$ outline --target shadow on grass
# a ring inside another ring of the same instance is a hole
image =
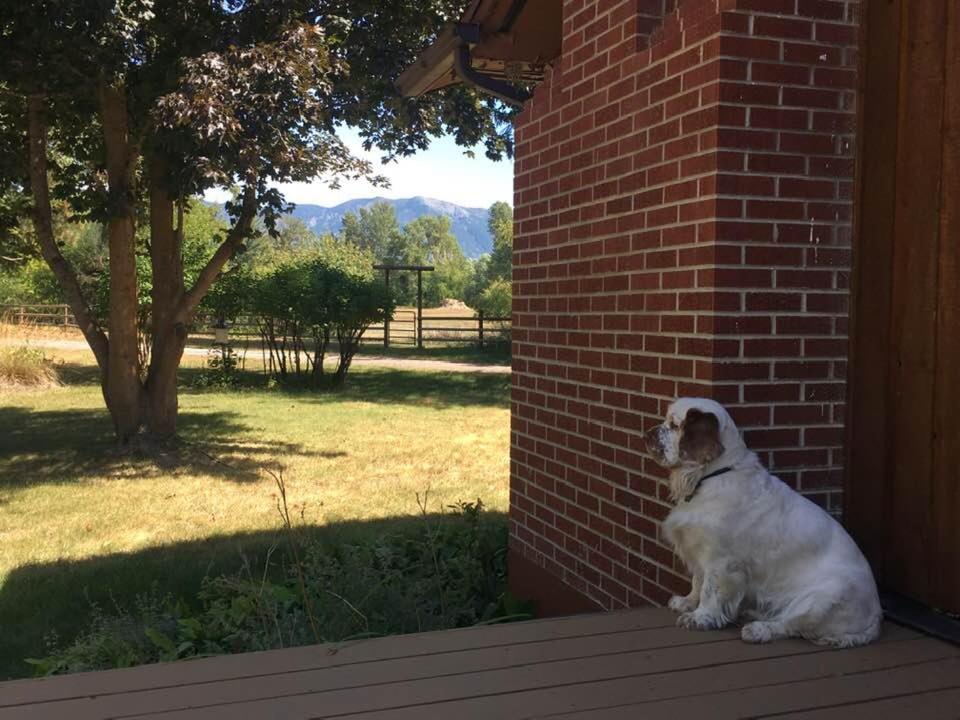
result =
[[[299,443],[257,439],[243,414],[229,409],[230,401],[257,393],[268,401],[283,398],[283,412],[288,412],[287,401],[305,406],[358,402],[442,410],[453,407],[509,407],[510,379],[507,375],[408,371],[389,369],[359,368],[352,371],[344,388],[320,390],[295,382],[273,386],[262,373],[242,372],[238,388],[198,388],[204,369],[186,368],[181,370],[181,396],[217,398],[219,409],[180,411],[177,434],[184,440],[172,449],[143,455],[119,453],[115,448],[111,423],[106,409],[48,410],[18,406],[0,407],[0,488],[74,481],[133,470],[139,477],[155,477],[178,468],[194,469],[235,482],[256,480],[264,468],[275,470],[283,466],[282,459],[291,456],[326,458],[344,457],[345,453],[334,450],[317,450]],[[96,370],[82,366],[70,366],[62,375],[66,383],[86,386],[98,383]]]
[[[353,366],[343,387],[313,386],[306,377],[291,377],[281,383],[273,381],[261,372],[249,371],[237,373],[237,384],[231,389],[201,387],[205,370],[197,368],[181,368],[181,393],[225,393],[258,390],[316,403],[363,402],[389,405],[396,404],[440,408],[480,406],[494,406],[509,407],[511,379],[509,374],[502,374],[408,370]]]
[[[167,474],[176,469],[192,469],[233,482],[247,482],[259,479],[263,468],[275,470],[283,467],[282,459],[294,455],[304,457],[333,458],[346,456],[345,452],[310,449],[301,444],[271,440],[260,441],[250,436],[249,429],[238,412],[180,412],[178,423],[180,436],[189,440],[151,453],[121,452],[116,449],[111,421],[106,410],[34,410],[21,407],[0,407],[0,489],[72,482],[124,473],[149,478]]]
[[[288,538],[279,530],[216,536],[197,541],[154,547],[136,552],[107,555],[84,560],[23,566],[12,571],[0,588],[0,680],[32,675],[32,671],[25,658],[46,655],[45,637],[54,632],[62,645],[68,644],[89,624],[92,602],[109,611],[116,606],[131,610],[139,596],[152,593],[184,601],[189,606],[200,588],[203,578],[235,573],[247,562],[254,572],[262,571],[270,548],[285,548]],[[351,521],[319,526],[305,526],[295,530],[299,539],[320,543],[328,547],[374,539],[389,533],[405,533],[424,523],[424,516],[403,516],[371,521]],[[486,511],[486,521],[506,522],[504,514]],[[434,523],[450,515],[428,515],[428,521]]]
[[[345,387],[339,389],[321,390],[299,387],[293,383],[280,390],[304,400],[323,402],[356,401],[381,404],[400,404],[438,408],[480,406],[509,407],[510,389],[510,376],[505,374],[492,374],[448,372],[403,371],[392,369],[356,368],[350,371]]]
[[[386,404],[404,404],[439,407],[470,406],[496,406],[509,407],[510,393],[510,374],[501,374],[408,370],[355,366],[350,371],[345,386],[338,388],[312,386],[305,378],[291,377],[286,383],[277,383],[258,371],[242,371],[237,373],[237,384],[233,387],[205,387],[203,380],[209,376],[209,370],[195,367],[182,367],[179,372],[181,394],[228,394],[261,390],[317,402],[359,401]],[[67,363],[59,367],[61,381],[67,385],[97,385],[100,379],[94,367]]]

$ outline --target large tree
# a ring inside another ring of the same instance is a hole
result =
[[[450,218],[443,216],[424,215],[410,222],[404,227],[399,244],[391,261],[405,264],[430,265],[435,266],[435,271],[426,275],[424,291],[425,301],[431,305],[438,305],[447,299],[463,300],[465,288],[469,280],[470,265],[452,231]],[[412,279],[407,275],[406,280]]]
[[[401,230],[393,205],[387,202],[376,202],[369,206],[359,208],[357,213],[347,212],[342,219],[341,235],[345,241],[365,251],[371,252],[379,261],[393,261],[390,257],[391,250],[401,237]]]
[[[431,138],[450,132],[461,145],[485,144],[488,157],[497,158],[512,151],[507,109],[462,87],[414,100],[398,98],[391,82],[439,27],[462,11],[465,0],[6,0],[0,11],[0,156],[0,191],[27,194],[40,251],[57,278],[100,367],[104,398],[122,445],[145,433],[162,438],[175,433],[177,408],[176,373],[195,311],[223,268],[253,233],[257,216],[269,231],[289,207],[275,185],[281,183],[373,175],[373,168],[351,155],[335,133],[342,123],[357,127],[369,147],[379,147],[387,156],[408,154],[427,146]],[[106,323],[101,323],[58,244],[52,209],[59,198],[67,201],[76,217],[104,223],[109,251],[109,303]],[[185,200],[213,187],[237,187],[236,200],[227,206],[230,222],[211,258],[190,283],[183,277],[182,220]],[[138,361],[137,227],[143,225],[152,276],[149,368]]]
[[[493,248],[490,259],[489,272],[490,280],[511,280],[512,271],[513,233],[513,214],[511,206],[502,201],[495,203],[490,207],[488,217],[488,227],[493,240]]]

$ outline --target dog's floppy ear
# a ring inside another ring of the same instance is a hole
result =
[[[705,412],[692,408],[687,413],[682,426],[681,436],[679,440],[679,454],[681,459],[696,462],[701,465],[708,463],[717,458],[724,452],[724,448],[719,439],[719,420],[713,413]]]

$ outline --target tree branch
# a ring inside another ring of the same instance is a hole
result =
[[[250,233],[257,209],[255,184],[249,182],[244,190],[240,215],[224,241],[218,248],[213,256],[200,273],[193,287],[185,294],[177,320],[186,323],[193,315],[203,298],[212,286],[222,269],[233,256]]]
[[[40,241],[42,255],[61,286],[77,322],[94,354],[100,368],[105,372],[108,364],[108,340],[85,300],[74,269],[64,257],[56,243],[53,232],[48,173],[47,144],[47,125],[43,116],[44,106],[44,96],[35,94],[28,97],[28,137],[30,182],[33,199],[33,220],[35,231]]]

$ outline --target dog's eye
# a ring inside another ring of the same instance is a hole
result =
[[[668,425],[668,429],[675,430],[679,427],[675,421],[670,421]]]

